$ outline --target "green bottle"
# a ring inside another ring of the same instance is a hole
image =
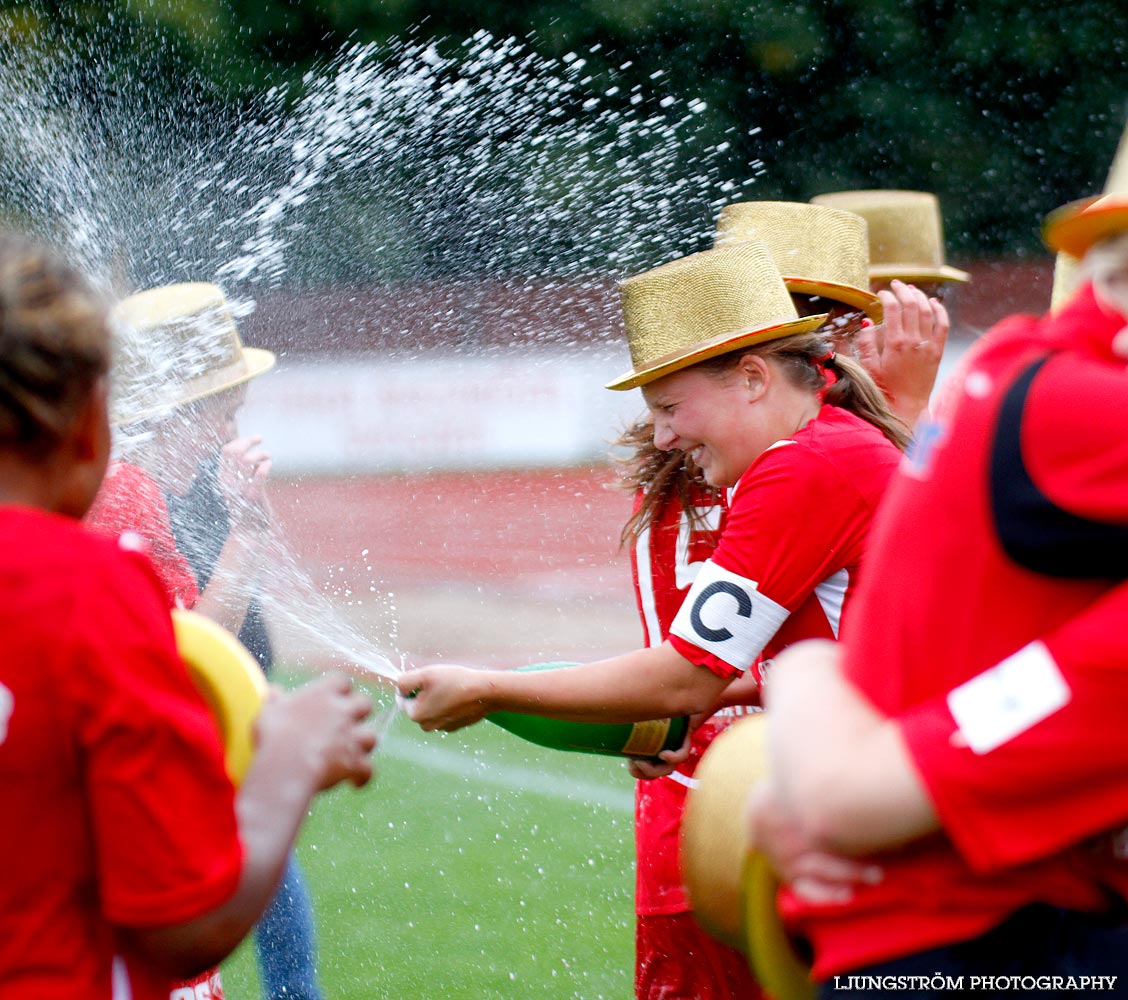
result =
[[[688,717],[619,724],[588,723],[557,720],[523,713],[499,712],[484,716],[487,720],[530,742],[550,749],[641,758],[657,758],[660,751],[679,748],[684,741],[688,726]],[[557,669],[577,665],[573,663],[551,662],[533,664],[519,668],[522,672]]]

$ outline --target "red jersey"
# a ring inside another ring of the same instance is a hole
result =
[[[94,532],[112,537],[122,536],[125,546],[135,539],[138,547],[144,549],[155,566],[164,585],[170,607],[192,608],[200,599],[196,578],[186,558],[176,547],[164,495],[157,483],[143,469],[126,462],[115,462],[111,466],[85,521]]]
[[[114,927],[154,927],[196,918],[223,902],[236,888],[242,861],[234,810],[234,792],[224,770],[223,751],[214,721],[177,655],[164,592],[147,560],[89,532],[71,520],[31,509],[0,507],[0,632],[4,637],[4,656],[0,658],[0,798],[8,821],[0,825],[0,857],[6,860],[0,884],[0,999],[100,1000],[129,995],[135,1000],[168,1000],[170,986],[116,940]]]
[[[693,494],[699,525],[694,527],[675,496],[668,500],[651,524],[641,531],[631,553],[635,592],[647,646],[660,646],[698,570],[711,555],[719,539],[724,508],[723,496],[702,488]],[[693,734],[690,757],[668,776],[636,782],[635,811],[636,869],[636,913],[643,916],[687,912],[691,908],[682,881],[679,860],[679,831],[687,793],[694,783],[693,773],[700,758],[714,737],[732,718],[715,716]]]
[[[686,658],[727,678],[739,674],[794,642],[809,638],[836,638],[856,587],[863,548],[878,503],[902,453],[873,425],[843,409],[824,404],[817,415],[791,438],[778,442],[760,455],[742,476],[732,494],[724,532],[714,556],[702,567],[671,628],[669,642]]]
[[[1128,384],[1123,362],[1112,363],[1109,345],[1126,320],[1103,309],[1088,289],[1056,317],[1006,320],[973,349],[947,409],[921,428],[875,526],[866,579],[858,598],[857,621],[882,623],[848,632],[845,673],[880,712],[900,719],[904,738],[947,831],[880,858],[885,874],[879,885],[857,887],[852,903],[821,909],[784,895],[785,909],[815,947],[815,975],[820,978],[977,936],[1029,903],[1042,902],[1079,910],[1101,909],[1125,870],[1106,852],[1078,842],[1128,820],[1123,778],[1128,765],[1128,701],[1123,680],[1128,644],[1123,624],[1128,607],[1128,438],[1124,429]]]

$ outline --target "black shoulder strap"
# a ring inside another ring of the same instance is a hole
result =
[[[990,456],[990,488],[991,510],[999,540],[1009,557],[1023,567],[1042,574],[1061,578],[1121,579],[1128,575],[1128,527],[1083,518],[1056,505],[1042,492],[1032,478],[1023,458],[1021,435],[1023,415],[1029,391],[1035,377],[1052,355],[1046,355],[1033,362],[1016,380],[1007,392],[1001,405]]]

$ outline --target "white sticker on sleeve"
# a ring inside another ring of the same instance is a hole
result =
[[[9,724],[14,708],[14,697],[9,688],[0,683],[0,743],[2,743],[7,739]]]
[[[740,672],[748,669],[788,616],[788,610],[761,593],[756,582],[721,568],[711,560],[706,560],[671,626],[671,633],[716,656]]]
[[[1071,691],[1055,661],[1042,643],[1036,641],[951,691],[947,698],[949,710],[972,751],[978,754],[985,754],[1014,739],[1068,704],[1071,698]]]

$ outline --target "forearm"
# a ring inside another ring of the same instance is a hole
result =
[[[940,828],[937,817],[896,724],[880,716],[840,673],[837,662],[838,650],[831,644],[803,644],[778,658],[766,690],[769,730],[770,767],[781,796],[808,838],[821,850],[856,856],[894,847]]]
[[[921,416],[927,413],[930,395],[915,395],[908,393],[893,393],[885,391],[887,401],[891,410],[907,427],[911,431]]]
[[[758,668],[754,667],[745,672],[723,689],[717,708],[733,706],[756,706],[761,704],[760,686],[754,671]]]
[[[707,711],[728,683],[706,668],[693,665],[668,646],[637,650],[608,659],[554,671],[523,672],[509,671],[497,674],[491,681],[491,691],[486,697],[489,710],[528,712],[571,721],[590,722],[629,722]]]
[[[242,627],[250,603],[261,566],[262,540],[260,536],[250,533],[232,532],[228,537],[217,559],[208,583],[194,609],[237,635]]]

